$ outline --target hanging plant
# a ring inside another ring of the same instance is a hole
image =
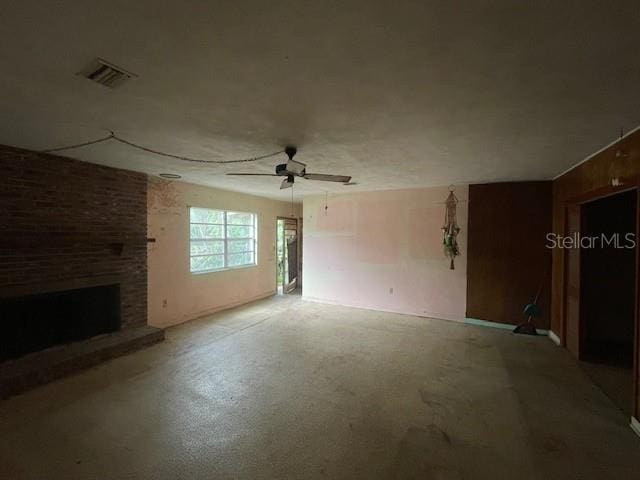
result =
[[[460,255],[459,248],[457,242],[457,236],[460,231],[460,229],[457,223],[456,214],[458,199],[454,194],[451,188],[445,204],[445,220],[443,228],[442,226],[443,236],[443,243],[445,255],[450,259],[450,269],[455,270],[454,260],[456,256]]]

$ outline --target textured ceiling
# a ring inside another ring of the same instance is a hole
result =
[[[316,0],[182,1],[118,0],[108,2],[19,0],[3,2],[0,18],[0,143],[39,150],[99,138],[109,129],[129,140],[167,152],[209,159],[237,159],[272,152],[291,142],[299,148],[298,160],[308,163],[308,171],[352,175],[358,184],[350,187],[300,180],[296,184],[296,196],[326,191],[367,190],[510,180],[549,179],[616,137],[621,127],[628,130],[640,124],[640,5],[637,1],[442,1]],[[270,172],[278,161],[274,158],[248,165],[202,166],[145,154],[113,141],[64,153],[78,159],[157,174],[161,172],[180,173],[186,181],[277,198],[289,198],[291,192],[280,192],[278,178],[224,177],[226,171]],[[117,89],[107,89],[75,74],[99,56],[139,75]]]

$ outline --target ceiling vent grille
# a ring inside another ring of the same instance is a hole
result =
[[[115,88],[130,79],[136,77],[136,75],[112,64],[102,59],[97,58],[94,62],[81,72],[79,74],[97,83],[110,88]]]

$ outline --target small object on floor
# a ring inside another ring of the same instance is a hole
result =
[[[538,299],[540,294],[540,289],[535,298],[533,303],[528,304],[524,307],[523,314],[527,317],[527,321],[519,324],[512,332],[518,334],[534,335],[538,335],[537,331],[533,322],[531,320],[540,316],[540,309],[537,304]]]

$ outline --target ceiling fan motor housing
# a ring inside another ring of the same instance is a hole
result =
[[[287,168],[287,164],[280,164],[276,166],[276,175],[284,176],[293,175],[300,176],[304,176],[305,174],[305,170],[303,167],[302,171],[298,172],[293,172],[288,170]]]
[[[284,151],[289,158],[289,160],[292,160],[294,155],[298,152],[297,151],[296,147],[290,146],[286,146]]]

